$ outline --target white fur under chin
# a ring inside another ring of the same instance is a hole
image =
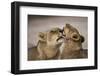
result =
[[[59,49],[60,49],[60,54],[58,58],[59,59],[61,59],[61,57],[63,50],[65,43],[62,43]]]

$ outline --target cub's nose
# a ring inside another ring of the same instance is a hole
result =
[[[71,38],[72,39],[75,41],[78,41],[80,38],[79,34],[75,33],[72,33]]]
[[[63,33],[63,30],[59,30],[59,32]]]
[[[63,37],[65,37],[66,36],[64,32],[64,29],[60,30],[60,32],[61,32]]]

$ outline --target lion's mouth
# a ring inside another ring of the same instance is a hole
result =
[[[57,41],[58,42],[63,42],[63,38],[64,39],[62,36],[58,38]]]

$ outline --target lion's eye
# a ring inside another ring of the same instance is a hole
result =
[[[65,32],[63,32],[63,36],[65,36]]]
[[[56,32],[53,30],[49,31],[52,32]]]

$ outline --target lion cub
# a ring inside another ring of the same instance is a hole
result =
[[[84,37],[80,35],[77,29],[73,27],[69,24],[66,24],[66,25],[63,29],[64,43],[63,41],[62,50],[61,59],[69,59],[82,58],[86,58],[87,56],[87,51],[84,51],[82,48],[82,44],[84,41]]]
[[[45,59],[57,59],[59,55],[60,52],[59,47],[61,46],[62,42],[62,36],[61,29],[57,28],[55,28],[51,29],[51,30],[44,33],[41,32],[39,35],[39,40],[37,45],[37,49],[39,53],[39,58],[42,60],[43,59],[47,60]]]

